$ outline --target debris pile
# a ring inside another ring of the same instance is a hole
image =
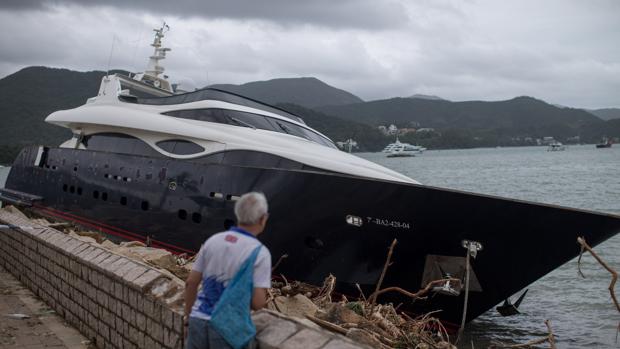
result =
[[[446,331],[438,320],[429,314],[415,318],[410,317],[403,313],[399,313],[392,304],[374,304],[361,294],[359,300],[349,301],[345,296],[333,296],[336,279],[333,275],[329,275],[325,280],[322,286],[314,286],[296,281],[289,283],[284,277],[282,281],[274,281],[269,291],[268,308],[275,310],[289,316],[306,318],[319,326],[348,337],[356,341],[378,348],[455,348],[449,341],[449,337]]]
[[[366,298],[360,288],[360,299],[351,302],[344,296],[334,296],[336,277],[329,275],[321,287],[296,281],[290,283],[282,275],[282,281],[274,281],[269,291],[268,308],[289,316],[299,318],[301,322],[313,327],[319,326],[375,348],[457,348],[450,343],[448,334],[438,319],[429,314],[413,318],[404,313],[399,313],[392,304],[380,304],[375,301],[378,295],[388,291],[396,291],[409,295],[412,299],[420,298],[429,290],[431,285],[415,294],[396,288],[380,289],[395,242],[390,248],[387,261],[376,290],[370,297]],[[116,243],[109,240],[101,233],[85,230],[71,223],[54,221],[35,215],[29,211],[23,212],[9,206],[4,209],[29,219],[35,223],[54,228],[76,238],[138,261],[146,263],[167,273],[179,287],[183,287],[183,280],[188,276],[194,260],[174,254],[162,249],[150,247],[140,241],[133,241]],[[443,283],[452,279],[435,281]],[[273,267],[276,269],[280,261]]]

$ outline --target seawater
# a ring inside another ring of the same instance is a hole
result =
[[[362,153],[357,155],[409,176],[424,184],[571,207],[620,214],[620,145],[607,149],[596,149],[594,145],[568,146],[565,151],[548,152],[545,147],[489,148],[478,149],[429,151],[412,158],[387,158],[381,153]],[[459,346],[463,348],[485,348],[494,341],[509,343],[522,343],[547,335],[544,319],[549,319],[558,342],[558,348],[620,348],[620,340],[616,342],[616,327],[620,320],[620,315],[613,304],[608,289],[612,275],[601,267],[589,254],[585,254],[582,263],[582,270],[587,278],[583,279],[577,274],[577,259],[572,260],[529,286],[529,291],[520,307],[521,315],[503,318],[493,308],[469,324]],[[620,273],[620,233],[593,249],[612,267]],[[527,258],[527,251],[523,251],[523,258]],[[620,290],[616,286],[616,291],[620,297]],[[576,242],[575,251],[580,250]]]
[[[429,151],[412,158],[386,158],[384,153],[362,153],[357,155],[407,175],[425,184],[468,191],[620,214],[620,145],[607,149],[596,149],[593,145],[569,146],[565,151],[549,152],[543,147],[498,148]],[[493,309],[489,311],[467,325],[460,348],[485,348],[494,341],[509,343],[523,343],[546,335],[545,319],[549,319],[558,341],[557,348],[620,348],[620,342],[616,342],[616,327],[620,319],[607,290],[611,277],[591,256],[586,254],[582,263],[582,269],[587,278],[583,280],[577,273],[576,259],[572,260],[529,286],[529,291],[520,308],[522,315],[502,317]],[[620,272],[620,234],[595,248],[596,252],[611,266]],[[0,167],[0,186],[2,188],[10,167]],[[527,250],[522,257],[527,259]]]

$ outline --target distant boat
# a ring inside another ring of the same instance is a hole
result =
[[[396,157],[413,157],[417,154],[421,153],[418,146],[414,146],[409,144],[404,143],[400,143],[400,145],[398,145],[392,148],[392,150],[388,153],[387,157],[389,158]]]
[[[612,141],[606,138],[604,138],[601,143],[596,144],[596,148],[610,148],[612,145]]]
[[[554,142],[548,145],[547,151],[563,151],[565,150],[565,146],[562,143],[558,142]]]
[[[424,147],[415,145],[412,145],[408,143],[404,143],[400,142],[398,138],[395,139],[397,140],[393,143],[388,144],[382,151],[382,152],[391,154],[392,153],[396,151],[402,152],[402,150],[406,147],[408,151],[418,153],[422,153],[426,150],[428,150]],[[389,154],[388,157],[390,157]]]

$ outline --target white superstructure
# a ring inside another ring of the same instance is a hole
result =
[[[395,139],[397,140],[393,143],[388,144],[382,151],[382,152],[387,153],[392,153],[396,151],[403,151],[405,148],[410,152],[422,153],[427,149],[421,146],[413,145],[412,145],[408,143],[404,143],[400,142],[398,138]]]
[[[140,139],[164,156],[180,159],[191,159],[222,151],[235,150],[249,150],[269,153],[310,166],[325,170],[357,176],[410,183],[419,183],[410,178],[371,162],[338,150],[328,138],[307,126],[303,122],[284,117],[280,114],[220,100],[208,99],[177,104],[155,105],[132,103],[135,98],[128,95],[128,91],[121,89],[122,78],[116,75],[110,75],[103,78],[98,96],[90,99],[86,105],[73,109],[55,112],[46,118],[46,122],[69,128],[73,131],[74,137],[60,146],[71,148],[85,148],[78,139],[92,134],[113,132],[129,135]],[[209,109],[235,111],[263,117],[300,128],[322,142],[313,141],[299,136],[252,127],[239,120],[238,125],[187,119],[166,115],[178,111],[205,110]],[[199,153],[184,155],[172,154],[157,146],[157,143],[168,139],[187,139],[199,145],[205,150]]]

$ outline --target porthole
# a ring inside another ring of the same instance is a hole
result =
[[[78,168],[76,165],[73,169],[74,172],[77,172]]]
[[[192,221],[195,223],[201,223],[202,219],[202,217],[200,213],[194,212],[192,215]]]
[[[75,188],[74,186],[70,186],[69,188],[69,192],[72,194],[75,193]]]
[[[182,209],[178,211],[178,218],[182,220],[186,220],[187,218],[187,211],[183,209]]]
[[[80,187],[78,187],[77,190],[77,194],[81,196],[83,192],[82,188]]]
[[[120,204],[124,206],[127,205],[127,197],[124,197],[124,196],[120,198]]]
[[[107,173],[105,173],[104,176],[104,178],[108,178],[111,176]]]
[[[107,201],[108,198],[108,194],[106,192],[102,192],[101,197],[101,198],[103,201]]]
[[[145,211],[147,211],[149,209],[149,205],[148,201],[142,201],[141,204],[141,209]]]
[[[99,197],[99,191],[95,190],[94,192],[93,190],[93,198],[98,199]]]
[[[67,192],[68,188],[68,185],[67,184],[63,184],[62,189],[64,192]]]

